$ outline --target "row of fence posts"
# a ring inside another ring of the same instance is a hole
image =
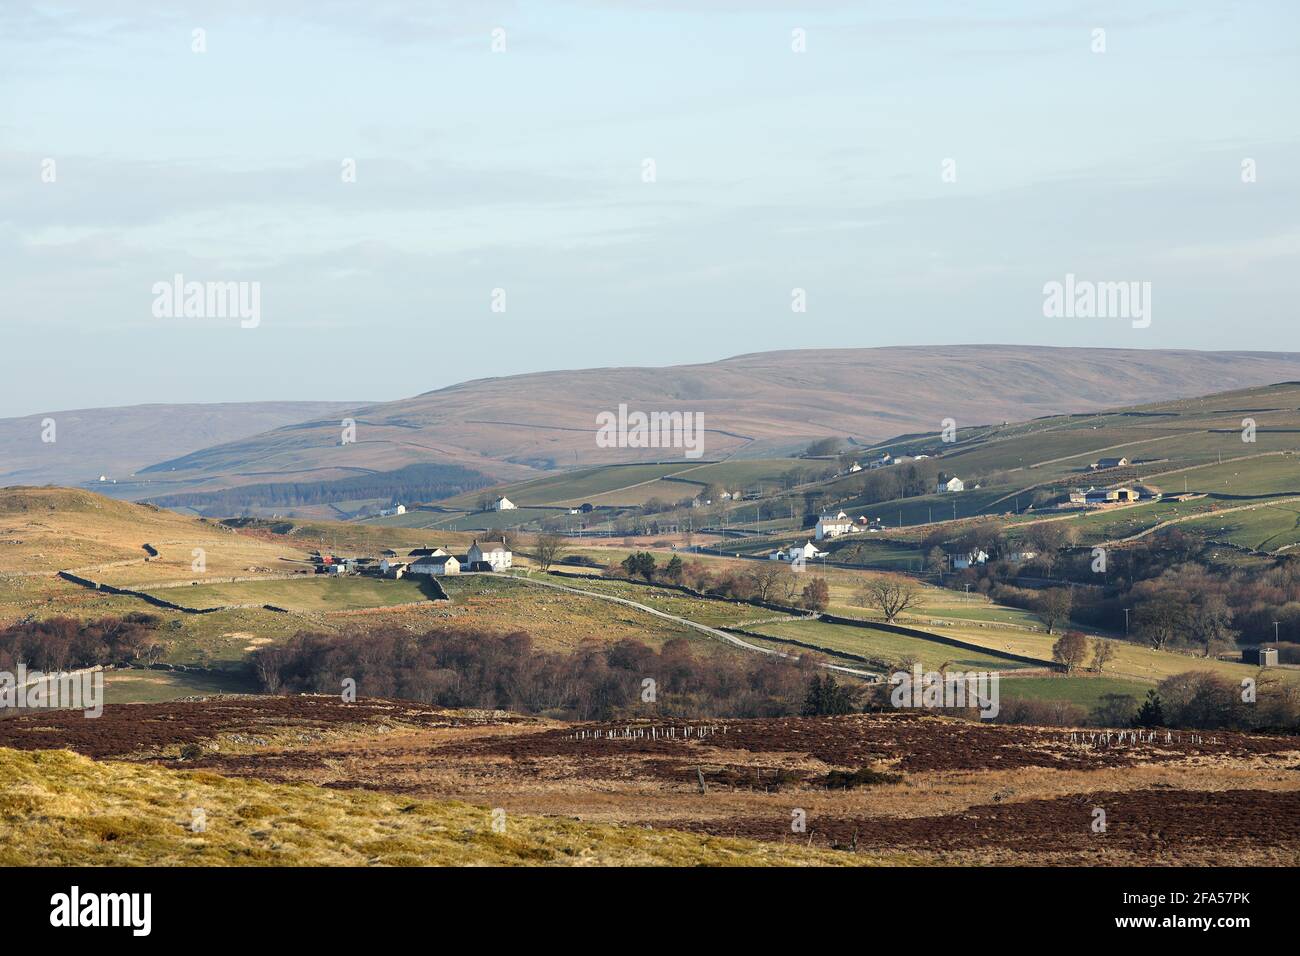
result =
[[[1201,744],[1206,742],[1205,736],[1198,734],[1176,734],[1167,730],[1163,731],[1121,730],[1122,731],[1070,732],[1069,743],[1097,748],[1115,745],[1152,744],[1156,743],[1175,744],[1184,743]],[[1220,743],[1217,737],[1209,741],[1215,744]]]
[[[727,735],[728,725],[672,726],[661,727],[657,726],[642,727],[629,725],[622,728],[603,729],[599,728],[577,730],[567,738],[574,740],[621,739],[646,739],[650,740],[669,739],[701,739],[720,734]]]

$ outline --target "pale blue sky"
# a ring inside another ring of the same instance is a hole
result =
[[[973,342],[1300,351],[1300,108],[1300,5],[1290,2],[949,3],[727,2],[433,2],[6,0],[0,8],[0,415],[139,402],[398,398],[470,378],[554,368],[699,362],[763,349]],[[1085,279],[1151,281],[1153,324],[1144,330],[1122,320],[1044,319],[1042,285],[1072,272]],[[261,282],[261,326],[242,330],[237,319],[155,319],[151,286],[178,273],[192,280]],[[790,312],[793,287],[807,289],[808,313]],[[340,182],[345,157],[357,159],[357,183]],[[507,290],[506,314],[489,311],[495,287]],[[791,52],[792,29],[807,30],[807,53]],[[1242,184],[1241,161],[1257,161],[1258,182]],[[507,52],[491,52],[492,28],[505,28]],[[206,29],[207,53],[191,52],[193,29]],[[657,183],[641,182],[643,159],[657,162]],[[943,159],[956,160],[957,182],[940,181]],[[56,160],[57,181],[41,182],[43,159]],[[1094,28],[1106,30],[1106,53],[1092,53]]]

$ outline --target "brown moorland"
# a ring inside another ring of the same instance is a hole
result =
[[[97,722],[72,714],[29,714],[0,720],[0,747],[27,749],[64,747],[105,759],[346,791],[379,791],[411,798],[461,801],[521,813],[788,843],[791,849],[835,848],[928,863],[1025,863],[1294,865],[1300,858],[1300,738],[1216,732],[1112,732],[1108,740],[1091,731],[990,725],[932,715],[886,714],[756,720],[674,721],[666,718],[571,725],[495,712],[445,712],[408,702],[368,700],[349,705],[330,697],[221,697],[109,708]],[[1106,813],[1108,828],[1099,834],[1092,827],[1098,807]],[[807,816],[806,832],[790,829],[795,810]]]

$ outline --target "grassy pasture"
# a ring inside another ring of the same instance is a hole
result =
[[[1183,490],[1183,477],[1189,491],[1224,496],[1240,496],[1300,494],[1300,457],[1288,454],[1246,458],[1188,470],[1183,474],[1170,475],[1165,491],[1174,492]]]
[[[1046,677],[1014,677],[1000,681],[999,694],[1002,702],[1019,700],[1062,701],[1090,709],[1098,704],[1102,696],[1109,694],[1121,694],[1131,696],[1140,703],[1152,685],[1143,682],[1097,676],[1069,676],[1061,675]]]
[[[929,495],[862,506],[850,504],[842,507],[853,516],[864,515],[870,518],[879,518],[885,526],[891,528],[900,527],[965,518],[984,513],[993,502],[1014,491],[1014,486],[1003,485],[993,488],[983,488],[961,492]],[[1012,511],[1012,502],[1008,502],[997,511]]]
[[[388,606],[430,600],[434,594],[419,576],[393,580],[371,577],[313,575],[295,579],[214,584],[157,590],[156,595],[182,605],[199,609],[246,604],[269,604],[300,612],[323,612]]]
[[[456,626],[477,627],[500,632],[524,631],[530,634],[537,646],[557,650],[571,650],[586,641],[612,642],[629,637],[656,648],[674,637],[692,640],[700,652],[739,653],[729,646],[710,638],[695,629],[629,607],[595,598],[529,585],[505,575],[470,575],[446,578],[443,582],[453,606],[414,619],[428,626]],[[574,586],[583,587],[589,582],[574,582]]]
[[[521,507],[516,510],[480,512],[452,512],[448,513],[422,510],[408,511],[405,515],[365,522],[369,525],[384,527],[401,527],[412,531],[423,530],[431,533],[444,532],[455,532],[472,537],[473,532],[514,529],[562,515],[563,511],[552,508],[537,508]]]
[[[711,482],[737,491],[746,484],[776,481],[799,462],[792,459],[758,459],[715,462],[682,460],[648,464],[620,464],[585,468],[502,486],[493,490],[492,495],[502,494],[521,507],[542,505],[575,506],[585,502],[601,505],[636,505],[655,497],[673,501],[695,495]],[[474,492],[449,498],[442,503],[449,507],[474,509],[484,492]],[[665,481],[670,476],[681,479],[677,481]]]
[[[105,704],[110,705],[132,703],[164,702],[190,696],[221,694],[242,694],[258,692],[257,682],[244,670],[170,671],[139,669],[121,669],[107,672],[105,678]]]
[[[478,491],[452,497],[441,503],[449,507],[476,508],[479,501],[485,494],[492,498],[503,495],[519,506],[580,504],[591,496],[613,491],[698,467],[697,463],[684,460],[657,464],[636,464],[589,467],[502,486],[488,492]]]
[[[610,579],[577,579],[566,581],[556,575],[555,580],[568,586],[634,601],[664,612],[676,615],[701,624],[714,627],[742,626],[753,620],[773,617],[773,612],[744,603],[695,597],[675,590]]]
[[[1198,657],[1171,651],[1160,651],[1123,640],[1114,640],[1116,654],[1104,671],[1104,676],[1153,683],[1178,673],[1195,670],[1209,670],[1235,681],[1258,675],[1259,669],[1253,666]],[[962,625],[926,627],[937,633],[954,637],[986,647],[995,652],[1002,651],[1051,660],[1053,645],[1059,635],[1049,635],[1045,633]],[[1300,672],[1277,671],[1285,676],[1300,679]]]
[[[1179,526],[1182,530],[1202,534],[1209,538],[1261,551],[1273,551],[1300,543],[1300,503],[1292,502],[1261,506],[1248,510],[1218,515],[1214,514],[1186,522]]]
[[[1001,670],[1022,668],[1028,665],[1008,659],[994,652],[972,651],[887,631],[814,621],[757,624],[751,628],[756,633],[781,638],[795,639],[833,652],[840,651],[894,663],[904,657],[915,657],[926,669],[937,669],[946,662],[958,670]]]

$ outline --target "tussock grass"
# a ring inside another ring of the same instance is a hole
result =
[[[65,751],[0,751],[0,865],[494,865],[857,865],[883,862],[878,858],[734,839],[703,837],[674,831],[584,824],[568,820],[509,814],[504,833],[493,832],[491,809],[461,803],[421,801],[358,790],[334,790],[306,785],[283,785],[118,762],[99,762]],[[191,830],[195,809],[203,810],[205,832]]]

